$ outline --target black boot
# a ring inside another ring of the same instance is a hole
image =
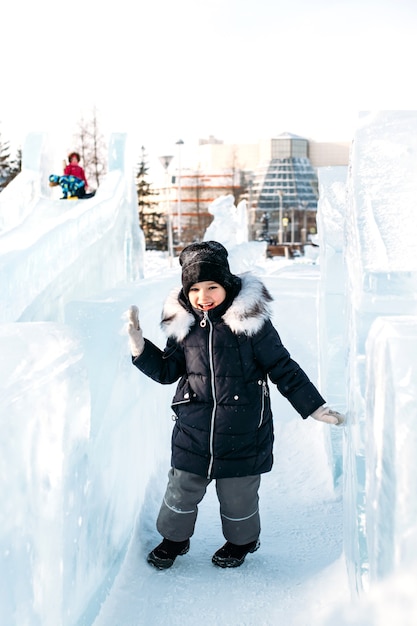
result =
[[[166,569],[172,566],[177,556],[186,554],[189,551],[190,543],[189,539],[179,542],[175,542],[164,538],[162,542],[148,554],[147,562],[159,569]]]
[[[244,561],[247,554],[255,552],[260,546],[259,538],[254,541],[244,545],[238,545],[228,542],[213,555],[212,560],[213,563],[223,568],[239,567]]]

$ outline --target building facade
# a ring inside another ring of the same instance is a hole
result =
[[[236,205],[242,199],[247,199],[250,240],[266,240],[272,243],[305,243],[311,234],[315,233],[318,196],[317,168],[323,166],[348,165],[350,143],[323,143],[311,141],[290,133],[284,133],[271,139],[252,144],[226,144],[213,137],[199,141],[195,168],[177,169],[171,179],[171,187],[160,195],[163,199],[168,197],[169,201],[164,203],[165,209],[169,213],[174,246],[181,246],[202,239],[205,231],[213,218],[208,209],[211,203],[220,196],[233,194]]]
[[[212,172],[205,170],[187,170],[182,171],[180,178],[178,175],[173,177],[170,192],[170,200],[169,205],[170,209],[174,246],[182,246],[192,242],[202,240],[206,229],[214,218],[209,211],[209,207],[213,201],[222,196],[232,194],[236,200],[240,197],[246,188],[241,179],[242,174],[241,170],[225,169]]]
[[[309,234],[315,233],[315,215],[317,210],[318,194],[318,182],[317,173],[308,158],[308,140],[286,132],[278,137],[271,139],[270,150],[270,159],[268,163],[255,169],[253,174],[249,213],[250,235],[252,239],[264,240],[274,243],[305,243]]]

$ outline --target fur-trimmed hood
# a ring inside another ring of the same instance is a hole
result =
[[[270,304],[272,297],[262,282],[250,273],[240,275],[242,288],[222,317],[225,324],[236,334],[245,334],[253,337],[271,316]],[[169,295],[163,307],[161,327],[167,337],[171,337],[178,341],[182,341],[197,322],[196,318],[191,311],[184,308],[178,300],[180,291],[177,287]]]

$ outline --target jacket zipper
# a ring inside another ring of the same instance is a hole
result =
[[[211,420],[209,438],[209,450],[210,458],[208,468],[208,473],[207,478],[210,479],[214,460],[214,451],[213,447],[215,418],[217,407],[214,373],[213,352],[213,325],[209,318],[207,311],[206,310],[200,323],[201,328],[205,328],[208,322],[209,328],[209,336],[208,340],[209,356],[209,362],[211,385],[213,400],[213,407],[211,416]]]
[[[262,425],[264,416],[265,403],[265,399],[268,395],[268,392],[267,385],[266,381],[262,381],[262,392],[261,409],[260,420],[258,426],[258,428]]]

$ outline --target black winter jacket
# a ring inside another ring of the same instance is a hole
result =
[[[304,419],[326,402],[300,367],[290,356],[270,320],[269,302],[273,299],[262,282],[250,274],[243,274],[241,278],[241,290],[225,311],[222,305],[204,314],[191,308],[181,291],[173,290],[165,303],[161,325],[168,337],[164,352],[145,338],[145,350],[133,362],[136,367],[157,382],[167,384],[179,381],[172,403],[176,421],[172,436],[172,467],[211,478],[219,478],[255,475],[270,471],[272,466],[273,426],[267,377],[271,380]]]

